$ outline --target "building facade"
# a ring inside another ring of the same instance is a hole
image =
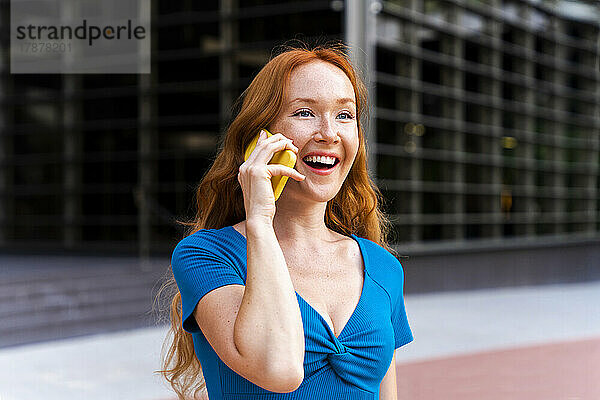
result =
[[[353,46],[353,56],[370,89],[371,117],[368,126],[369,168],[386,199],[384,208],[394,222],[393,241],[400,252],[516,246],[525,241],[550,245],[600,239],[600,89],[599,46],[600,13],[593,3],[580,2],[570,9],[565,3],[518,0],[272,1],[245,0],[152,2],[152,75],[11,75],[9,69],[8,0],[0,2],[0,247],[4,250],[69,251],[168,255],[184,231],[175,221],[194,217],[194,188],[214,158],[216,149],[233,115],[232,105],[277,46],[295,38],[314,44],[340,39]]]

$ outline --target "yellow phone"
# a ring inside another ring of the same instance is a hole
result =
[[[281,151],[276,152],[268,164],[281,164],[290,168],[294,168],[297,158],[295,153],[292,150],[286,149]],[[278,175],[271,178],[275,201],[276,201],[280,196],[289,177],[282,175]],[[244,162],[248,159],[250,155],[255,148],[260,134],[260,131],[246,148]],[[267,130],[263,128],[269,138],[272,134]]]

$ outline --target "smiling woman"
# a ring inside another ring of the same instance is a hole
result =
[[[367,109],[366,90],[340,43],[326,46],[287,48],[264,66],[241,97],[242,109],[228,128],[221,151],[197,188],[197,217],[188,224],[188,235],[175,246],[172,258],[173,281],[177,288],[171,307],[171,334],[162,372],[182,400],[192,398],[206,388],[210,399],[249,399],[395,399],[394,350],[413,340],[404,305],[403,293],[404,271],[386,241],[390,223],[380,209],[381,194],[368,176],[365,138],[361,121]],[[298,154],[295,168],[269,162],[276,153],[286,149]],[[276,203],[270,180],[280,175],[291,178]],[[253,152],[244,160],[245,148],[261,132]],[[269,137],[261,131],[264,127],[275,134]]]

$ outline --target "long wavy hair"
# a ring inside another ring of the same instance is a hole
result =
[[[258,73],[249,86],[236,101],[236,107],[242,100],[241,109],[229,126],[212,165],[201,179],[196,191],[196,217],[190,221],[177,221],[187,227],[185,237],[202,229],[213,228],[217,229],[235,224],[245,219],[245,211],[242,191],[237,178],[239,167],[244,161],[244,150],[261,128],[270,126],[282,108],[290,75],[296,67],[314,61],[321,60],[335,65],[346,74],[353,86],[356,98],[359,146],[356,158],[347,177],[336,196],[327,203],[325,214],[325,224],[329,229],[347,236],[354,234],[377,243],[392,253],[397,254],[387,243],[392,224],[381,209],[384,199],[379,190],[369,176],[363,122],[368,120],[367,90],[361,78],[348,57],[347,46],[340,42],[310,46],[303,44],[296,46],[284,45],[282,51],[271,59]],[[182,329],[181,295],[171,274],[160,290],[158,297],[168,291],[167,300],[170,304],[170,329],[163,346],[162,359],[162,370],[158,371],[170,384],[180,400],[195,399],[206,388],[201,365],[194,352],[192,335]]]

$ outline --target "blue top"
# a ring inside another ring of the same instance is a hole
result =
[[[394,350],[412,341],[413,337],[406,315],[403,294],[403,283],[404,277],[402,265],[392,254],[371,240],[351,235],[359,244],[364,264],[363,287],[357,306],[337,338],[323,317],[296,292],[303,322],[305,340],[304,381],[295,391],[288,393],[272,392],[254,384],[229,368],[218,356],[207,341],[195,320],[193,312],[199,300],[207,293],[219,287],[230,284],[244,285],[246,280],[246,238],[231,226],[218,229],[203,229],[185,238],[178,243],[172,255],[172,270],[182,297],[183,328],[192,334],[196,354],[201,364],[210,400],[277,399],[316,399],[321,397],[334,400],[363,399],[379,399],[379,386],[391,362]]]

